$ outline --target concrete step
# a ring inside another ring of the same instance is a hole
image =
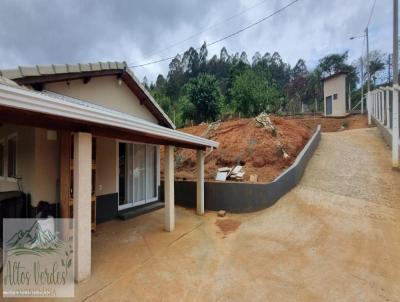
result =
[[[118,213],[118,217],[123,220],[131,219],[132,218],[160,209],[164,207],[164,203],[160,202],[154,202],[140,206],[127,209],[123,210]]]

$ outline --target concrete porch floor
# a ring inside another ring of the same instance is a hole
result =
[[[89,281],[76,285],[76,301],[399,301],[400,290],[400,173],[390,169],[390,153],[375,128],[323,134],[321,142],[300,184],[271,208],[256,213],[240,215],[229,214],[224,218],[218,218],[214,212],[208,212],[202,217],[195,215],[194,211],[176,207],[176,230],[170,234],[163,231],[163,209],[126,221],[113,221],[99,225],[98,230],[93,236],[92,277]]]

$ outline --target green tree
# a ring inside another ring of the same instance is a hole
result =
[[[372,51],[370,54],[370,61],[369,68],[372,80],[375,86],[380,79],[381,81],[382,75],[382,71],[386,70],[385,69],[385,67],[384,56],[386,55],[379,51]]]
[[[206,74],[200,74],[199,76],[189,81],[189,83],[184,87],[185,95],[190,102],[194,106],[195,112],[193,115],[193,108],[184,114],[184,119],[192,119],[197,123],[208,121],[213,121],[217,119],[221,112],[222,96],[218,84],[217,80],[214,75]]]
[[[206,44],[206,42],[204,42],[200,49],[199,54],[199,72],[206,72],[207,66],[207,60],[208,52]]]
[[[234,81],[233,86],[231,89],[231,94],[234,108],[236,112],[248,117],[257,115],[263,111],[272,112],[277,112],[280,108],[280,95],[275,85],[269,83],[252,69],[248,69],[237,75]]]
[[[177,55],[171,62],[169,65],[169,70],[167,79],[166,90],[166,95],[170,98],[172,102],[176,102],[179,100],[181,88],[185,83],[184,73],[183,66],[181,59],[181,56]]]
[[[317,67],[321,72],[323,76],[328,76],[340,72],[347,72],[347,80],[350,85],[352,89],[354,89],[358,80],[356,69],[354,66],[347,64],[348,54],[347,51],[342,54],[333,54],[326,56],[319,61],[319,65]]]

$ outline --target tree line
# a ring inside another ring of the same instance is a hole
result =
[[[300,112],[303,103],[312,110],[321,109],[323,100],[322,78],[340,72],[348,72],[347,82],[355,102],[360,100],[360,90],[357,84],[360,80],[359,71],[359,60],[349,64],[347,52],[339,54],[331,54],[320,59],[317,66],[310,70],[303,59],[299,59],[293,67],[283,61],[278,52],[261,54],[257,51],[250,60],[245,52],[230,54],[224,46],[221,50],[219,56],[215,55],[209,58],[205,42],[198,51],[191,46],[183,55],[178,55],[170,61],[168,73],[166,77],[160,74],[154,83],[149,83],[145,77],[143,83],[163,109],[175,123],[179,127],[192,123],[208,122],[231,116],[253,117],[262,112],[277,114],[296,114]],[[378,76],[385,68],[383,54],[375,51],[370,63],[371,73],[373,81],[371,85],[377,85]],[[362,82],[365,86],[365,75]]]

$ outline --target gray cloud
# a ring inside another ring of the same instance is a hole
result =
[[[80,1],[40,0],[36,1],[24,0],[2,0],[0,14],[0,68],[6,68],[25,65],[123,60],[130,62],[141,63],[176,54],[183,51],[192,45],[198,47],[205,41],[213,41],[267,15],[274,10],[286,4],[290,0],[271,0],[244,14],[224,24],[202,34],[179,46],[147,59],[147,55],[185,38],[198,31],[222,20],[261,1],[229,0],[214,1],[208,0],[198,0],[108,1],[90,0]],[[300,57],[313,67],[318,59],[327,54],[349,50],[351,60],[361,55],[361,40],[350,41],[348,38],[353,35],[361,34],[367,21],[372,1],[362,0],[301,0],[291,8],[252,29],[209,48],[209,54],[219,53],[222,46],[226,46],[229,52],[246,51],[250,59],[256,50],[262,53],[278,51],[285,60],[293,65]],[[371,25],[371,49],[379,49],[385,52],[391,51],[391,8],[390,1],[377,1],[376,7]],[[138,76],[154,79],[157,73],[167,71],[168,62],[135,69]]]

